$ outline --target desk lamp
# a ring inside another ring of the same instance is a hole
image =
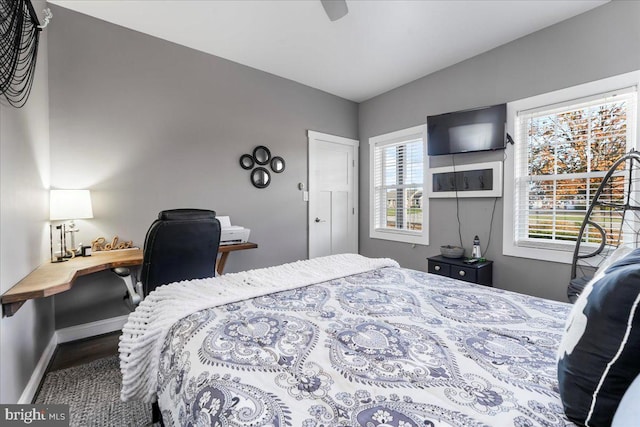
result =
[[[69,220],[68,224],[61,224],[55,228],[61,230],[61,257],[56,257],[56,261],[53,260],[53,242],[51,250],[53,262],[59,261],[63,258],[67,257],[66,233],[70,233],[70,250],[76,252],[74,234],[79,231],[74,221],[77,219],[86,219],[93,218],[90,190],[50,190],[50,220]]]

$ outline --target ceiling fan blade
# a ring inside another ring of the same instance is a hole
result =
[[[345,16],[348,12],[348,8],[345,0],[320,0],[324,8],[327,15],[331,21],[335,21]]]

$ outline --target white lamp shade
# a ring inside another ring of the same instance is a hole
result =
[[[50,220],[58,220],[81,219],[93,218],[90,190],[50,190]]]

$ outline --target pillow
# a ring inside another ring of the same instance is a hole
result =
[[[604,275],[606,270],[614,263],[620,259],[624,257],[633,251],[633,248],[625,245],[621,245],[614,250],[604,261],[598,268],[593,277],[591,281],[596,281],[600,279]]]
[[[638,406],[638,402],[640,402],[640,375],[635,378],[635,379],[625,393],[617,409],[613,420],[612,427],[626,427],[636,425],[640,417],[640,409]]]
[[[605,270],[605,274],[589,283],[576,302],[569,316],[565,333],[560,344],[558,356],[558,378],[560,395],[567,417],[578,424],[588,426],[606,426],[611,424],[614,414],[625,391],[640,372],[640,249],[636,249],[624,258],[618,260]]]

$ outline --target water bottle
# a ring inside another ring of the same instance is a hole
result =
[[[479,238],[476,234],[473,241],[472,258],[481,258],[481,251]]]

